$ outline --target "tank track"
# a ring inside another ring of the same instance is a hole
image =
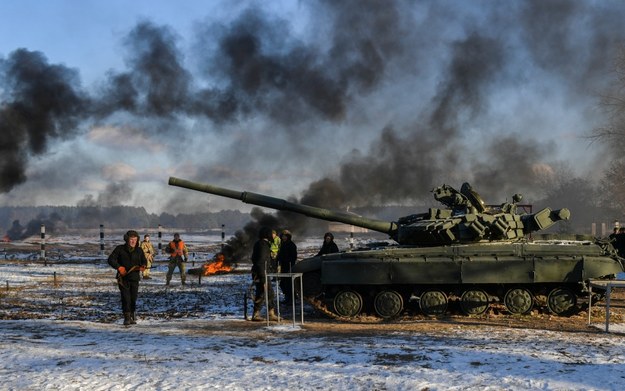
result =
[[[327,298],[321,285],[320,283],[304,294],[304,300],[310,304],[316,312],[325,316],[330,319],[348,323],[360,320],[360,315],[353,317],[348,317],[340,315],[333,311],[333,307],[332,300]],[[534,315],[548,314],[552,314],[548,308],[547,303],[547,296],[545,293],[535,295],[533,292],[534,303],[531,312],[525,315],[530,317]],[[495,314],[509,314],[514,317],[516,314],[510,314],[503,302],[503,297],[490,297],[490,305],[488,311]],[[580,292],[577,292],[577,304],[567,313],[560,314],[563,316],[571,316],[586,311],[588,306],[587,297]],[[444,312],[451,314],[463,314],[455,303],[461,298],[451,295],[449,298],[454,307],[447,310]],[[306,281],[307,283],[319,281],[321,276],[317,273],[313,274],[311,273]],[[593,302],[601,301],[603,295],[596,293],[593,296]],[[413,315],[420,315],[418,308],[411,308]],[[405,316],[408,305],[407,302],[402,312]],[[364,314],[367,318],[370,315],[376,318],[377,314]],[[585,293],[585,288],[581,290]]]
[[[313,309],[319,313],[324,315],[330,319],[336,320],[342,322],[352,322],[357,321],[358,317],[353,318],[341,316],[330,310],[324,300],[318,297],[307,296],[303,299],[314,308]],[[488,311],[498,314],[507,314],[511,316],[517,316],[514,314],[509,314],[502,303],[498,302],[492,302]],[[545,304],[537,303],[538,305],[534,308],[530,314],[524,315],[530,317],[534,314],[539,315],[546,314],[550,314],[550,313]],[[587,302],[578,303],[577,308],[566,316],[577,315],[587,310],[588,306]],[[593,302],[599,302],[605,295],[597,294],[593,298]]]
[[[304,299],[317,311],[323,314],[332,319],[341,321],[342,322],[349,322],[354,320],[351,318],[343,317],[333,312],[328,309],[326,304],[321,299],[314,297],[305,297]]]

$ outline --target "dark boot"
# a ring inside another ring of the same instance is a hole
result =
[[[132,312],[130,318],[130,324],[134,324],[138,323],[136,321],[136,313],[134,312]]]
[[[124,321],[123,323],[126,327],[127,326],[131,324],[131,313],[129,312],[125,312],[124,315]]]
[[[278,321],[279,319],[275,312],[275,310],[273,308],[268,311],[268,316],[270,321]]]
[[[260,305],[255,303],[254,306],[253,312],[252,321],[262,321],[264,320],[261,315],[260,312]]]

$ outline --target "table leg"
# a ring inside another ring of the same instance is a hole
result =
[[[606,322],[605,331],[609,333],[609,328],[610,308],[610,304],[611,290],[612,286],[608,283],[606,287]]]
[[[591,318],[592,300],[592,285],[589,284],[589,295],[588,314],[588,325],[592,324],[591,323]]]

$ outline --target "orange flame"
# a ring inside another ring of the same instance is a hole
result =
[[[225,263],[225,257],[221,254],[216,255],[216,261],[214,262],[202,265],[202,275],[207,276],[219,273],[226,273],[232,271],[233,268]]]

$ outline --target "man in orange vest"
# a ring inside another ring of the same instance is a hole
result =
[[[186,285],[186,280],[185,267],[184,263],[188,260],[188,250],[184,242],[180,239],[180,235],[175,232],[173,241],[169,242],[168,246],[166,250],[170,255],[168,267],[168,271],[166,277],[166,285],[169,285],[174,271],[177,266],[179,270],[181,278],[182,285]]]

